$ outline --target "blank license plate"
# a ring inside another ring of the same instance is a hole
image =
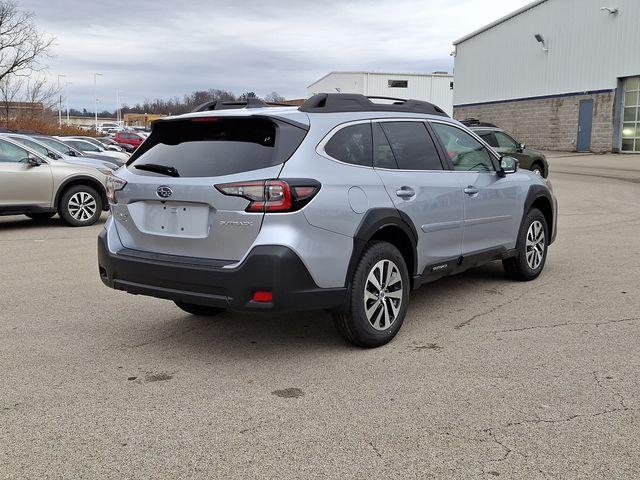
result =
[[[208,236],[209,230],[209,206],[201,204],[181,202],[148,202],[145,206],[145,222],[144,229],[149,233],[161,235],[191,238],[203,238]]]

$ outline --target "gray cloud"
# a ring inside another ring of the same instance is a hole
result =
[[[181,3],[165,0],[86,2],[70,0],[22,0],[21,7],[34,11],[39,29],[57,38],[54,56],[48,61],[50,78],[63,73],[72,84],[65,87],[70,106],[93,109],[93,72],[104,73],[97,81],[97,93],[100,100],[99,110],[115,108],[116,90],[121,90],[125,103],[131,105],[148,98],[181,96],[194,90],[214,88],[230,90],[238,94],[250,90],[262,95],[275,91],[288,98],[305,97],[307,86],[330,71],[341,70],[362,70],[411,72],[452,71],[453,63],[449,55],[454,40],[525,4],[529,0],[426,0],[364,1],[320,0],[313,2],[294,0],[251,0],[231,2],[195,0]]]

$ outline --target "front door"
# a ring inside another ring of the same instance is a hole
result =
[[[585,152],[590,151],[591,147],[592,126],[593,114],[593,100],[581,100],[579,106],[578,132],[577,135],[577,152]]]
[[[464,194],[464,223],[463,256],[481,254],[492,251],[514,248],[522,212],[523,199],[518,186],[512,176],[500,177],[497,173],[497,160],[484,146],[468,133],[457,127],[433,121],[431,124],[435,133],[440,139],[445,150],[449,156],[453,167],[453,172]]]
[[[48,164],[44,163],[38,166],[31,166],[28,162],[31,155],[25,150],[0,138],[0,209],[10,211],[14,207],[50,207],[52,203],[53,187],[51,168]]]

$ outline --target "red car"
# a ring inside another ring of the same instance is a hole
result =
[[[116,132],[114,139],[117,143],[129,144],[136,148],[146,139],[142,135],[132,132],[119,131],[121,132]]]

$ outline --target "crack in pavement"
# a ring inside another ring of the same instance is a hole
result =
[[[488,315],[506,306],[519,300],[523,297],[528,293],[534,290],[530,289],[521,293],[521,294],[514,298],[510,300],[492,307],[491,309],[485,312],[477,314],[473,316],[461,323],[456,325],[454,328],[457,330],[469,325],[470,323],[478,318]]]
[[[136,348],[149,345],[155,344],[171,338],[181,336],[193,331],[200,327],[193,327],[180,332],[176,332],[166,336],[153,340],[152,340],[138,344],[132,345],[125,345],[126,348]]]
[[[558,324],[548,325],[533,326],[517,328],[511,329],[499,330],[492,333],[502,333],[515,332],[539,329],[549,329],[562,327],[567,326],[595,326],[597,327],[605,325],[628,322],[639,321],[640,317],[632,317],[628,318],[599,322],[566,322]]]
[[[506,428],[528,424],[538,424],[542,423],[551,424],[566,423],[578,418],[594,418],[601,416],[622,412],[635,411],[636,409],[628,407],[623,407],[621,408],[613,408],[590,414],[578,414],[572,415],[566,418],[558,419],[545,419],[525,420],[518,422],[511,422],[506,425]]]

